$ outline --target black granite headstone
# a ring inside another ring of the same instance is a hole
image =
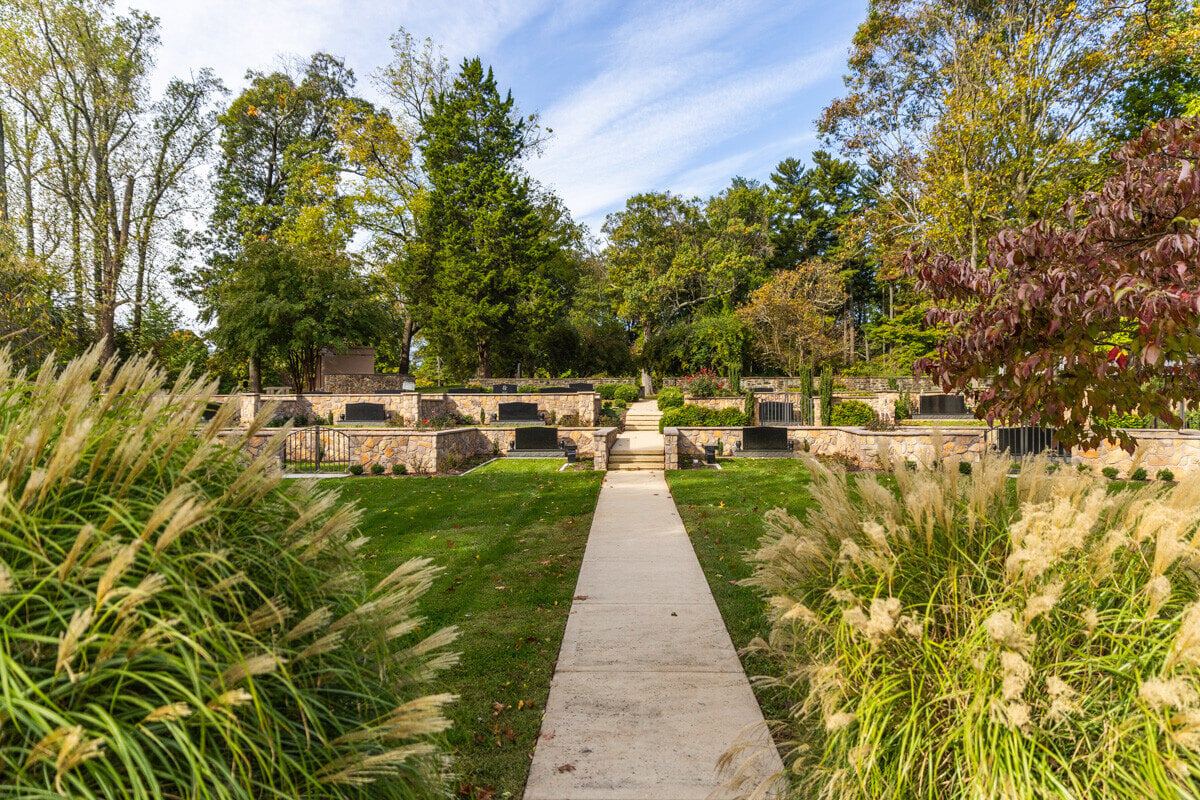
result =
[[[524,427],[515,429],[514,450],[519,451],[531,450],[544,451],[558,449],[558,429],[549,427]]]
[[[509,421],[535,421],[540,419],[538,412],[538,407],[536,403],[514,402],[500,403],[498,409],[498,421],[502,422]]]
[[[758,405],[759,420],[764,425],[790,423],[794,421],[793,406],[790,402],[774,401],[761,401]]]
[[[964,416],[968,414],[963,398],[959,395],[941,394],[928,394],[920,396],[920,414],[936,416]]]
[[[552,394],[569,393],[573,391],[573,390],[566,387],[545,387],[538,390],[541,394]]]
[[[445,390],[445,394],[477,394],[481,390],[469,388],[453,388]]]
[[[787,429],[778,427],[761,426],[757,427],[744,427],[742,449],[746,451],[785,451],[789,449]]]
[[[370,403],[347,403],[344,418],[345,422],[386,422],[388,418],[384,404]]]
[[[574,392],[593,392],[595,389],[594,385],[590,383],[569,383],[568,388]]]
[[[220,403],[211,402],[206,404],[205,410],[202,414],[202,421],[209,421],[213,419],[221,407]]]
[[[517,393],[519,388],[517,384],[502,383],[493,385],[493,393],[499,394],[503,393],[508,394]]]

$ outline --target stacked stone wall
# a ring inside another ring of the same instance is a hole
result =
[[[413,424],[449,413],[457,413],[473,421],[479,420],[481,409],[487,424],[497,420],[500,402],[534,402],[546,417],[552,413],[556,421],[570,415],[578,415],[580,426],[594,426],[599,416],[602,401],[595,392],[553,394],[432,394],[409,392],[397,394],[356,394],[240,395],[240,420],[248,420],[269,404],[275,408],[274,415],[288,417],[317,415],[340,422],[348,403],[373,403],[382,405],[390,417],[402,423]]]

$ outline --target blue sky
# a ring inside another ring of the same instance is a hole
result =
[[[210,65],[233,91],[240,90],[246,68],[271,69],[279,55],[303,57],[322,49],[345,58],[358,75],[360,94],[377,100],[369,75],[390,59],[389,36],[402,26],[419,38],[432,37],[455,66],[463,57],[477,55],[494,68],[501,87],[509,87],[523,112],[537,111],[553,133],[542,154],[528,163],[530,175],[555,189],[576,216],[598,234],[606,214],[620,208],[629,195],[654,189],[706,196],[721,190],[735,174],[765,179],[779,159],[805,156],[819,146],[813,122],[827,102],[838,95],[851,36],[865,14],[866,0],[728,0],[724,2],[657,2],[650,0],[465,0],[134,0],[134,5],[161,17],[163,46],[159,58],[159,80]]]

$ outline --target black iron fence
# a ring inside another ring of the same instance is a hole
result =
[[[786,401],[772,401],[762,400],[757,403],[758,424],[762,426],[808,425],[813,425],[813,397],[796,394],[795,398],[790,398]]]
[[[294,430],[286,438],[282,451],[283,466],[286,471],[297,472],[345,472],[350,468],[352,439],[345,433],[328,427],[313,426]]]
[[[1027,427],[1003,427],[995,429],[997,449],[1002,453],[1006,452],[1013,458],[1020,458],[1048,453],[1052,457],[1070,457],[1070,450],[1059,444],[1055,439],[1056,430],[1051,428]]]

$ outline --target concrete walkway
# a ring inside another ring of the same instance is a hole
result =
[[[608,472],[600,494],[527,785],[524,800],[696,800],[731,797],[715,769],[719,757],[751,726],[758,744],[769,742],[759,709],[677,511],[661,471]],[[764,777],[783,769],[775,750],[759,747],[757,773]]]

